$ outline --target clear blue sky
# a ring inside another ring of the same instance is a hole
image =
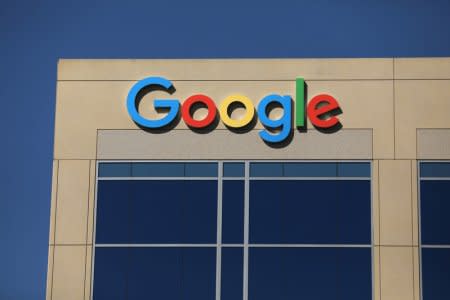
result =
[[[377,57],[450,56],[450,0],[370,0],[366,1],[356,0],[326,1],[322,0],[224,1],[163,1],[110,1],[17,1],[2,1],[0,9],[0,93],[1,109],[0,126],[3,130],[0,150],[3,160],[0,177],[0,299],[44,299],[47,261],[55,98],[57,59],[62,58],[200,58],[223,57]]]

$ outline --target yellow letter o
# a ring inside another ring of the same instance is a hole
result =
[[[250,123],[253,119],[255,114],[255,109],[253,104],[251,100],[245,96],[239,94],[235,94],[229,96],[224,99],[220,105],[219,109],[219,113],[222,121],[226,126],[233,128],[240,128],[244,127]],[[241,119],[237,120],[231,118],[228,113],[228,108],[231,104],[236,102],[242,103],[246,111],[245,115]]]

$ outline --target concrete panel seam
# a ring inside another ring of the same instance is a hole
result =
[[[394,57],[392,60],[393,75],[392,82],[393,87],[392,91],[393,103],[393,125],[394,143],[394,159],[396,159],[396,118],[396,113],[395,98],[396,100],[395,93],[395,66]]]
[[[56,181],[56,185],[55,204],[55,208],[54,212],[55,212],[54,220],[53,241],[56,242],[56,234],[57,226],[56,222],[57,210],[58,197],[59,185],[59,160],[56,160],[57,164]],[[54,276],[55,260],[55,256],[56,248],[57,247],[53,246],[53,253],[52,262],[53,260],[52,267],[52,275],[50,289],[50,299],[52,300],[53,298],[53,288]]]
[[[90,215],[89,210],[90,212],[90,199],[91,179],[91,161],[90,159],[88,168],[89,172],[88,179],[87,199],[87,210],[86,229],[85,238],[86,244],[88,241],[89,221]],[[83,297],[84,299],[86,289],[87,269],[87,262],[88,248],[86,245],[85,254],[85,264],[84,271],[83,290]]]
[[[234,82],[295,82],[295,80],[289,79],[241,79],[237,80],[233,79],[219,79],[215,80],[207,79],[189,79],[191,80],[183,79],[174,79],[170,82]],[[337,78],[319,79],[309,79],[305,78],[306,81],[313,82],[326,82],[337,81],[341,82],[368,81],[392,81],[394,78],[355,78],[341,79]],[[136,82],[142,79],[119,79],[115,80],[111,79],[96,79],[61,79],[56,82]],[[394,79],[397,80],[409,80],[407,79]],[[421,79],[410,79],[413,80],[423,80]],[[447,80],[445,79],[434,79],[437,80]],[[434,80],[432,79],[426,79],[429,80]]]

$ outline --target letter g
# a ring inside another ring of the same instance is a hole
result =
[[[148,128],[160,128],[165,126],[171,123],[176,117],[179,111],[179,107],[180,105],[178,99],[164,99],[166,100],[156,99],[154,101],[154,105],[155,109],[162,108],[168,108],[169,110],[168,114],[164,117],[157,120],[153,120],[147,119],[140,115],[138,111],[137,104],[137,96],[139,92],[143,89],[147,87],[154,86],[163,87],[167,91],[172,87],[172,83],[168,80],[162,77],[148,77],[137,82],[131,89],[127,97],[127,109],[129,114],[135,123],[141,126]]]

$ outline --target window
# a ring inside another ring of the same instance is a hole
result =
[[[237,161],[223,162],[184,162],[99,162],[98,167],[93,295],[93,299],[140,299],[233,300],[297,299],[302,296],[308,299],[372,299],[372,251],[370,162],[247,162]]]
[[[419,179],[420,199],[420,231],[421,253],[422,296],[424,300],[450,299],[450,274],[448,271],[450,268],[450,220],[449,216],[450,208],[450,162],[419,162],[420,175]]]

